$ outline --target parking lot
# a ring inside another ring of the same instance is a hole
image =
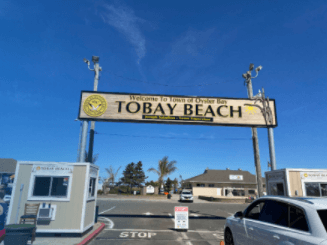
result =
[[[178,195],[174,195],[172,200],[161,200],[101,199],[98,200],[99,212],[99,221],[106,224],[105,228],[90,244],[94,245],[109,244],[167,244],[171,243],[180,244],[218,244],[223,238],[223,229],[226,217],[233,215],[236,211],[244,210],[247,206],[246,204],[214,203],[202,200],[195,199],[193,203],[178,203]],[[189,207],[189,228],[187,232],[182,232],[174,229],[174,206],[185,206]]]

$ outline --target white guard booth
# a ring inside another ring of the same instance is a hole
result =
[[[83,233],[94,225],[95,217],[98,179],[99,167],[93,164],[82,162],[76,163],[54,162],[36,162],[18,161],[16,168],[15,177],[10,205],[6,224],[13,224],[20,221],[20,217],[24,214],[25,204],[31,204],[36,203],[40,204],[38,215],[36,233]]]
[[[294,197],[327,197],[327,169],[306,169],[288,168],[283,169],[275,170],[265,172],[266,182],[266,186],[268,195],[278,195]]]

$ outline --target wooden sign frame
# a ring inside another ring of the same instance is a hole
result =
[[[201,125],[220,126],[255,127],[277,127],[276,103],[274,99],[269,99],[269,106],[271,110],[271,114],[272,122],[267,122],[262,111],[262,102],[253,99],[241,98],[209,97],[173,95],[142,94],[130,93],[121,93],[86,91],[81,92],[78,120],[84,120],[118,122],[149,123],[172,124]]]

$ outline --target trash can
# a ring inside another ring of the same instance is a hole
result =
[[[4,241],[4,245],[26,245],[28,241],[32,236],[32,235],[36,228],[36,226],[31,224],[10,224],[5,226],[6,234]]]
[[[167,197],[169,199],[171,199],[171,194],[168,194]]]

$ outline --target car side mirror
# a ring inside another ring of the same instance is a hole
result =
[[[242,211],[239,211],[235,213],[234,216],[236,218],[238,218],[242,219],[243,217],[243,215]]]

